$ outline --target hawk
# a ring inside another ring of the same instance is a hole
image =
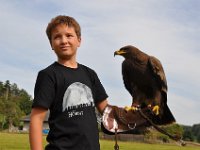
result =
[[[128,111],[134,110],[138,108],[138,107],[142,108],[149,107],[152,112],[155,116],[154,122],[159,125],[169,124],[170,123],[175,122],[175,119],[170,110],[167,104],[167,83],[165,74],[161,63],[156,57],[148,55],[137,48],[133,46],[129,45],[121,48],[119,49],[121,50],[115,51],[114,56],[116,55],[120,55],[124,57],[125,59],[122,64],[122,74],[125,87],[128,91],[132,97],[132,105],[133,106],[124,108]]]

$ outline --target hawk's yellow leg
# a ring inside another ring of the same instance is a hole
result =
[[[159,113],[160,107],[157,105],[155,105],[152,110],[153,111],[155,115],[159,115]]]
[[[130,111],[134,111],[138,110],[138,108],[133,106],[125,106],[125,108],[124,108],[127,112]]]

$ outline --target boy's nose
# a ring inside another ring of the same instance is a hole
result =
[[[68,42],[68,38],[64,36],[63,36],[61,40],[62,43],[67,43]]]

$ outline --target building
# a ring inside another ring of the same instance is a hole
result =
[[[30,118],[30,114],[26,116],[21,119],[22,125],[22,129],[20,129],[24,132],[28,132],[29,130]],[[48,133],[49,129],[48,121],[49,115],[49,111],[48,111],[45,117],[43,124],[43,133]]]

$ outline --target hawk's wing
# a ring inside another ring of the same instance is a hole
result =
[[[152,56],[150,56],[149,59],[149,63],[156,78],[160,84],[161,86],[161,90],[165,92],[166,94],[167,92],[167,84],[166,77],[164,71],[164,70],[161,63],[156,57]]]
[[[124,61],[122,64],[122,72],[123,80],[125,87],[132,97],[133,95],[133,90],[132,83],[131,79],[134,74],[132,74],[131,70],[132,72],[132,66],[130,64],[132,63],[128,61]]]

